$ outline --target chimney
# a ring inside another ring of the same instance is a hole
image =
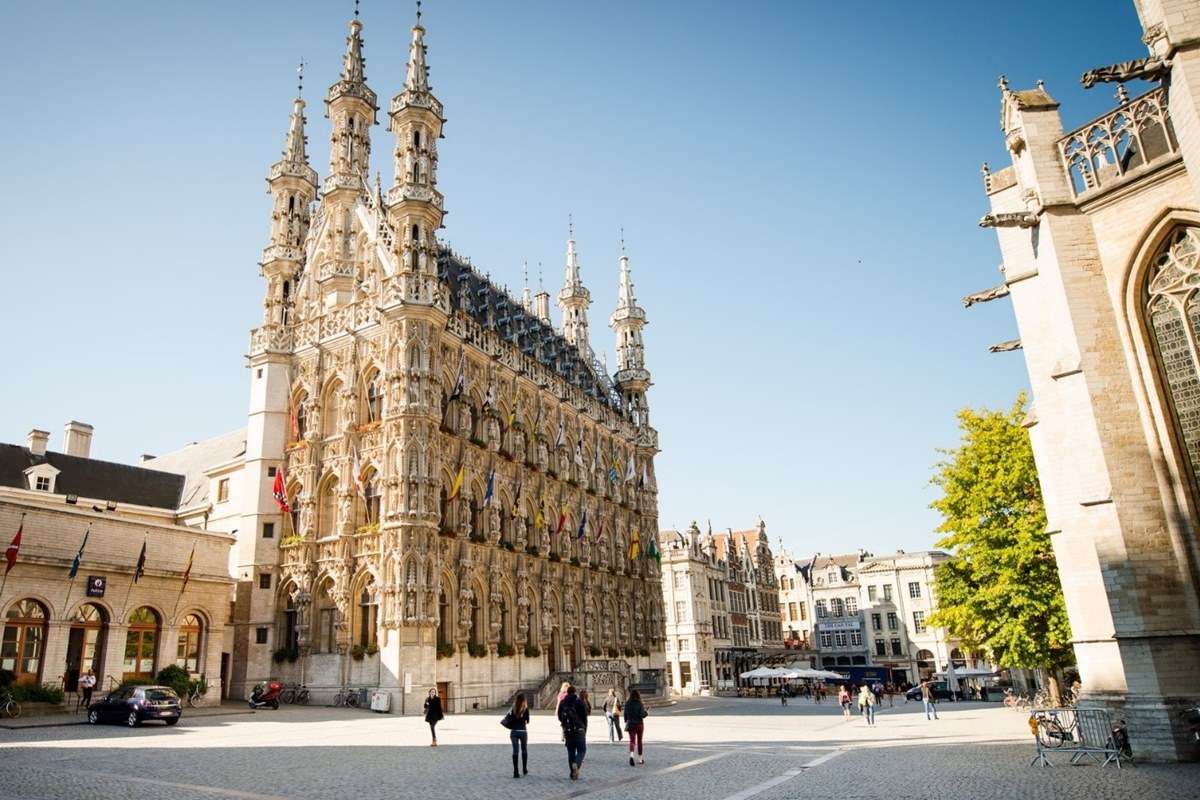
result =
[[[534,298],[534,312],[538,319],[547,324],[551,324],[549,300],[549,294],[544,291],[539,291]]]
[[[38,429],[31,429],[28,434],[28,448],[33,455],[38,456],[44,456],[46,452],[49,438],[49,432]]]
[[[70,420],[65,426],[64,433],[64,452],[68,455],[84,458],[90,458],[90,447],[93,431],[92,425]]]

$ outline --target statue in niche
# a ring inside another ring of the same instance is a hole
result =
[[[545,441],[539,438],[537,442],[537,462],[538,468],[542,471],[546,471],[549,462],[548,449]]]
[[[471,625],[472,603],[474,599],[474,593],[469,584],[469,579],[463,578],[459,594],[459,634],[464,638],[469,631]]]
[[[313,528],[314,504],[312,501],[303,501],[300,503],[299,522],[299,530],[294,532],[306,538],[309,538]]]
[[[524,436],[520,430],[512,429],[510,434],[512,438],[512,450],[515,462],[522,463],[525,461],[526,449]]]
[[[471,433],[472,422],[471,417],[471,409],[465,401],[459,400],[459,422],[458,429],[459,435],[465,438],[469,437]]]
[[[410,564],[408,570],[408,575],[405,587],[405,617],[407,622],[412,623],[416,622],[417,614],[417,583],[416,574],[417,572],[415,564]]]
[[[524,550],[528,540],[527,535],[528,521],[522,517],[517,517],[514,521],[515,541],[515,546],[517,550]]]
[[[501,521],[500,512],[496,504],[492,503],[488,508],[487,514],[488,518],[489,539],[493,545],[499,540],[501,533]]]

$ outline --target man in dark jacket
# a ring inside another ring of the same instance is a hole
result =
[[[589,709],[586,703],[579,698],[576,687],[568,686],[567,694],[559,704],[558,719],[562,727],[570,768],[570,780],[577,780],[586,752],[586,737]]]

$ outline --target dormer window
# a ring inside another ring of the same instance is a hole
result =
[[[57,476],[60,470],[47,463],[42,463],[25,470],[26,484],[30,490],[51,493],[55,491]]]

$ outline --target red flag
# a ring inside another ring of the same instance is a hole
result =
[[[565,523],[566,519],[567,506],[565,504],[561,506],[560,514],[555,532],[555,536],[558,536],[561,532]]]
[[[273,486],[273,496],[282,513],[290,513],[290,509],[287,498],[282,466],[277,469]]]
[[[185,570],[182,577],[181,594],[182,595],[187,586],[189,581],[194,559],[195,545],[193,545]]]
[[[11,543],[7,548],[5,552],[5,556],[7,564],[5,574],[6,576],[13,568],[17,560],[21,542],[23,527],[23,522],[19,527]]]

